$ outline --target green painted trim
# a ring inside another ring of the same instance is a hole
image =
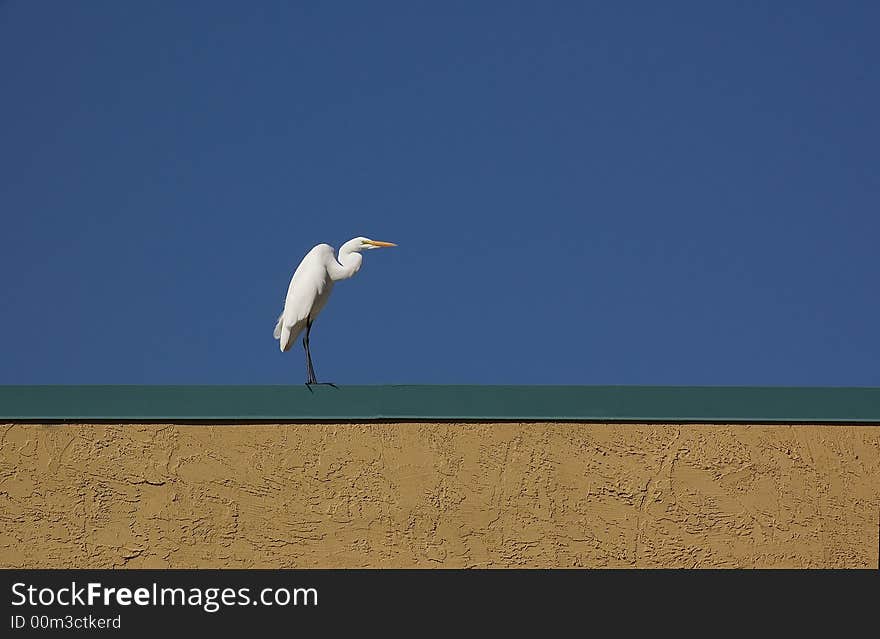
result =
[[[673,387],[651,386],[428,386],[424,385],[315,387],[293,386],[118,386],[0,386],[0,419],[11,421],[76,421],[99,420],[136,421],[277,421],[281,422],[429,420],[450,421],[608,421],[751,423],[880,423],[880,388],[806,387]]]

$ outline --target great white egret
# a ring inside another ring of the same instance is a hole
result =
[[[305,350],[309,385],[317,383],[309,347],[310,330],[316,318],[327,302],[335,282],[350,278],[356,274],[361,267],[362,259],[361,251],[397,245],[392,243],[372,240],[364,237],[355,237],[341,246],[337,256],[329,244],[318,244],[309,251],[298,266],[291,279],[283,310],[277,321],[274,331],[274,338],[278,340],[281,352],[289,351],[302,330],[306,331],[302,342]]]

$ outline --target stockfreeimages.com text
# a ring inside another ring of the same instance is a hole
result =
[[[314,587],[264,588],[252,598],[250,588],[213,587],[203,588],[161,587],[154,582],[150,586],[132,588],[124,587],[108,587],[96,582],[90,582],[82,585],[72,582],[69,586],[57,587],[38,587],[18,582],[12,585],[12,606],[50,606],[54,605],[67,606],[190,606],[201,607],[205,612],[214,613],[224,606],[245,606],[252,605],[275,606],[318,606],[318,592]]]

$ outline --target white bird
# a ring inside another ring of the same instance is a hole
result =
[[[389,242],[376,241],[363,237],[355,237],[341,246],[337,257],[333,248],[327,244],[318,244],[307,253],[295,271],[290,282],[283,310],[277,321],[274,331],[274,338],[278,340],[281,352],[288,351],[302,331],[306,331],[303,343],[306,356],[308,376],[307,385],[317,384],[309,348],[309,336],[311,327],[320,312],[326,304],[335,282],[350,278],[359,271],[362,261],[361,251],[397,245]]]

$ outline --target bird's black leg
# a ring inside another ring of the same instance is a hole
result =
[[[307,319],[306,335],[303,340],[303,345],[305,350],[307,362],[307,368],[308,380],[305,384],[309,385],[316,384],[317,382],[309,347],[310,343],[310,331],[312,323],[310,318]]]
[[[308,376],[308,380],[306,384],[310,389],[312,385],[317,385],[321,384],[330,386],[334,388],[338,388],[335,384],[328,382],[318,382],[316,376],[310,352],[310,331],[312,323],[311,319],[307,319],[306,334],[303,340],[303,345],[306,353]]]

